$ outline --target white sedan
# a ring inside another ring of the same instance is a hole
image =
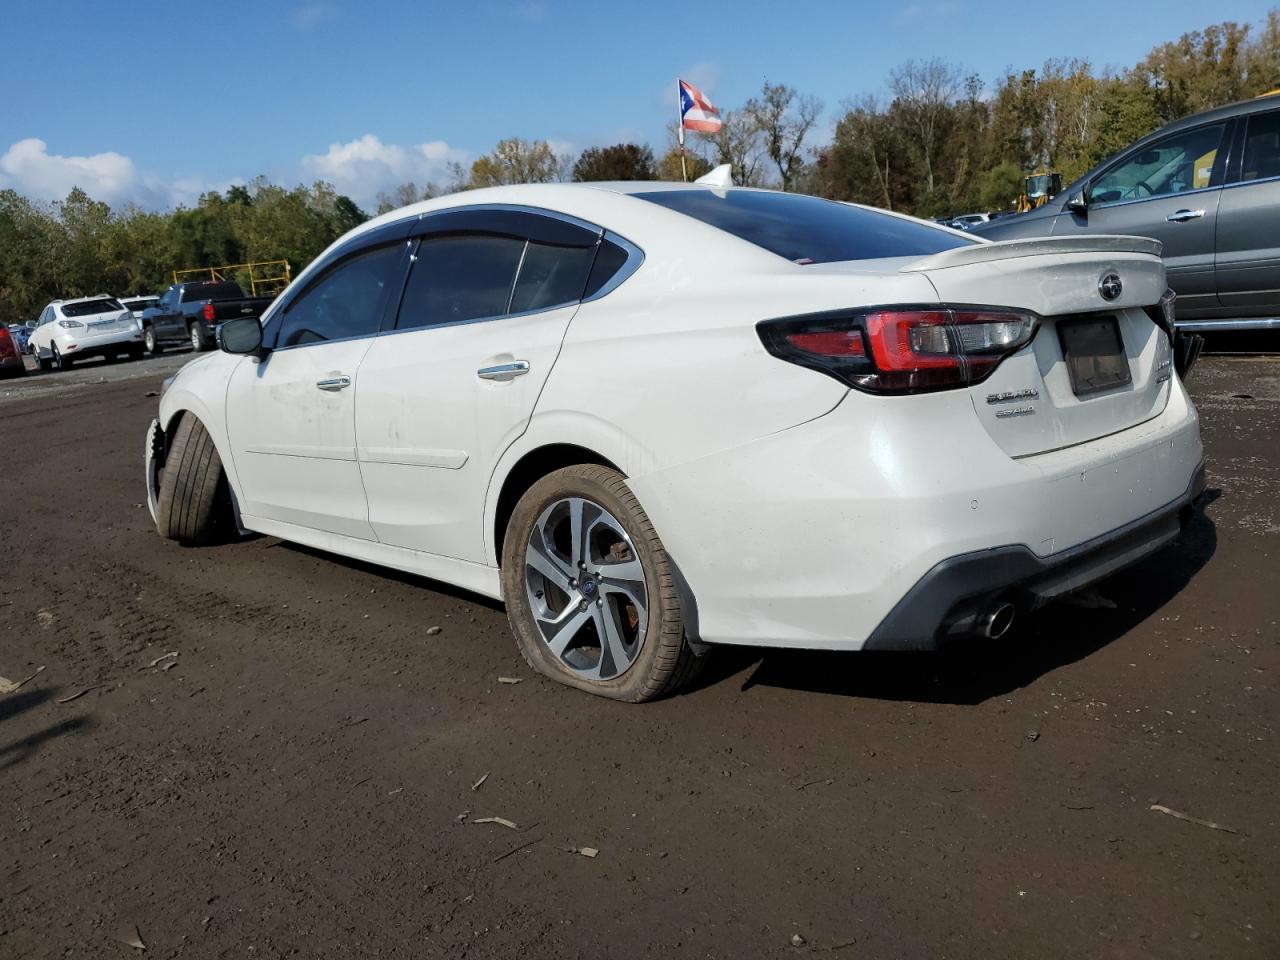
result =
[[[146,445],[148,498],[161,535],[196,545],[250,530],[432,578],[505,601],[519,650],[540,673],[599,695],[636,702],[674,691],[717,643],[829,649],[919,649],[1006,632],[1015,615],[1092,582],[1170,542],[1205,480],[1197,416],[1176,370],[1172,309],[1158,243],[1135,238],[1095,237],[990,243],[900,215],[798,195],[717,186],[645,183],[506,186],[429,200],[379,217],[336,241],[256,320],[231,320],[219,329],[220,350],[190,362],[168,384]]]
[[[121,356],[139,359],[143,354],[142,328],[131,312],[116,299],[105,295],[91,297],[53,301],[44,308],[29,339],[28,349],[43,371],[55,366],[65,370],[82,358],[98,356],[110,358]]]

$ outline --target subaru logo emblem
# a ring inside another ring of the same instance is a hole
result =
[[[1103,275],[1099,281],[1098,286],[1099,291],[1104,300],[1113,301],[1119,297],[1123,288],[1121,279],[1117,273],[1108,273]]]

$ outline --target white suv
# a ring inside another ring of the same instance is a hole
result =
[[[75,361],[88,356],[112,357],[126,355],[133,359],[141,358],[143,351],[141,324],[117,299],[104,295],[68,300],[55,300],[45,307],[29,340],[29,350],[43,371],[56,366],[67,370]]]

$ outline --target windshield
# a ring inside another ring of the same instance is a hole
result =
[[[74,318],[112,312],[121,312],[123,308],[118,301],[112,298],[104,298],[87,301],[61,304],[60,310],[64,316]]]
[[[634,196],[697,219],[799,264],[929,255],[978,241],[879,211],[804,195],[738,189],[725,191],[694,188],[683,190],[638,193]]]
[[[218,301],[243,298],[244,294],[238,283],[234,281],[203,281],[190,283],[184,286],[182,296],[183,302],[202,301],[209,300]]]

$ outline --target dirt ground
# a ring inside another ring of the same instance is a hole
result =
[[[150,957],[912,957],[1280,957],[1280,772],[1276,740],[1280,703],[1280,358],[1205,357],[1191,377],[1211,462],[1204,507],[1179,544],[1105,583],[1091,601],[1042,611],[1011,640],[942,657],[721,652],[694,691],[642,708],[603,702],[535,678],[523,667],[498,606],[426,581],[373,569],[267,538],[206,550],[185,550],[156,536],[144,505],[140,456],[160,377],[183,358],[114,366],[110,383],[89,365],[53,389],[57,373],[0,385],[0,675],[35,678],[0,700],[0,958],[135,956],[135,930]],[[1151,809],[1154,803],[1225,829]],[[506,817],[520,829],[475,820]]]

